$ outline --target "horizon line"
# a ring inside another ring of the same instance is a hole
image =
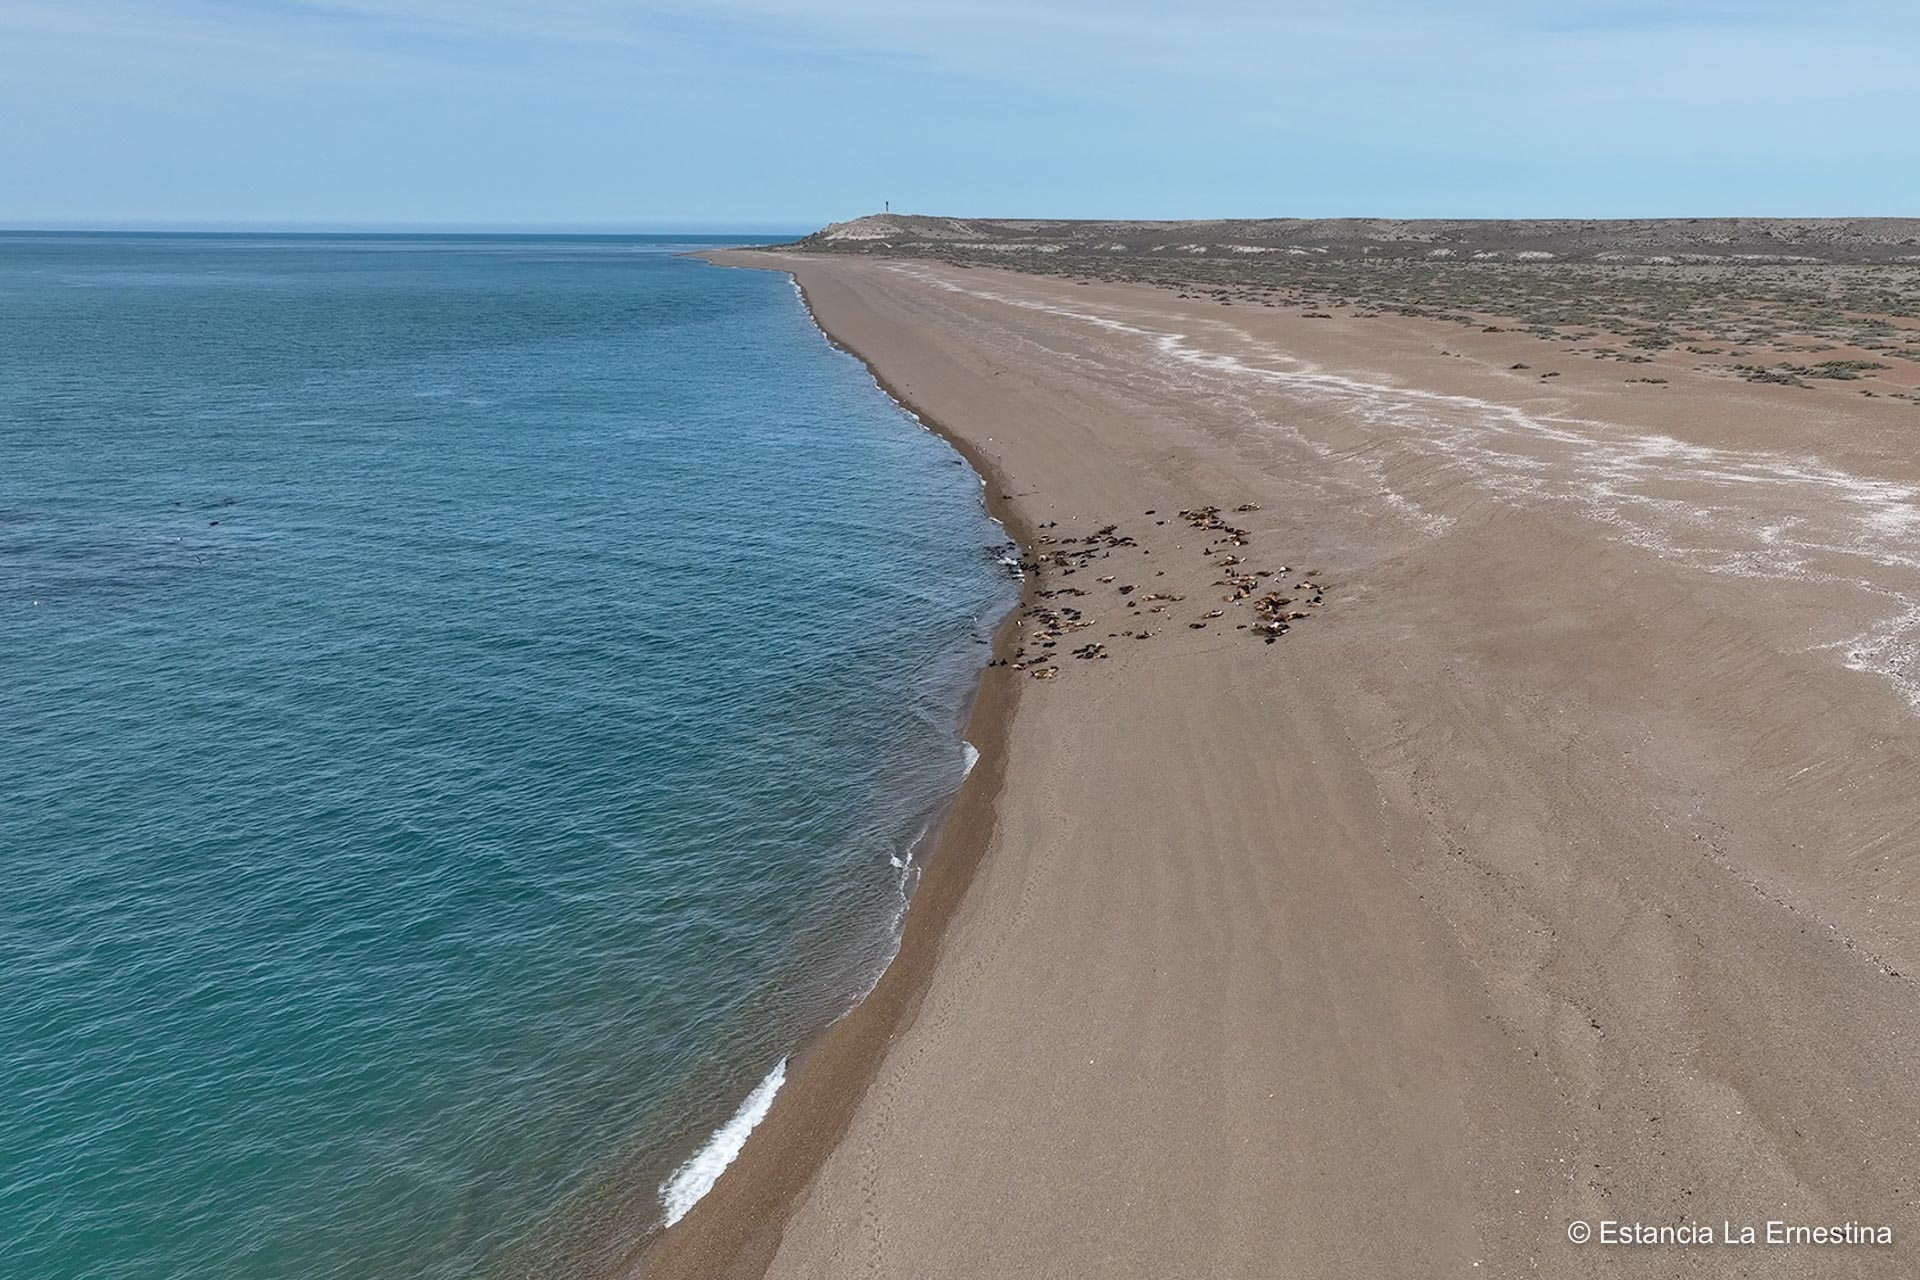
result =
[[[213,234],[354,234],[583,235],[776,236],[809,234],[823,224],[808,226],[796,223],[716,222],[702,225],[689,222],[504,222],[276,220],[242,221],[131,219],[123,221],[28,219],[17,221],[0,220],[0,234],[39,233]]]

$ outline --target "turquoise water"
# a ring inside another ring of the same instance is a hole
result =
[[[0,1211],[8,1275],[68,1278],[570,1275],[620,1257],[660,1221],[659,1188],[796,1041],[861,992],[890,952],[904,874],[895,866],[963,774],[958,722],[989,631],[1012,597],[975,476],[817,334],[784,276],[710,268],[649,239],[46,236],[0,235],[0,748]]]

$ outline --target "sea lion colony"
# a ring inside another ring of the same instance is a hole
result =
[[[1061,659],[1098,662],[1112,657],[1107,641],[1141,642],[1164,638],[1169,630],[1204,631],[1234,608],[1250,617],[1231,626],[1271,646],[1323,603],[1328,588],[1319,569],[1297,574],[1289,564],[1254,569],[1239,552],[1253,541],[1250,531],[1228,521],[1218,505],[1179,510],[1170,519],[1148,509],[1155,529],[1167,527],[1172,519],[1207,536],[1198,553],[1207,570],[1195,574],[1189,562],[1166,554],[1186,550],[1185,542],[1162,548],[1160,564],[1149,562],[1154,550],[1111,523],[1083,535],[1059,533],[1057,522],[1048,521],[1032,546],[1023,550],[1017,564],[1028,586],[1012,655],[992,660],[988,666],[1023,671],[1034,680],[1053,680],[1061,674]],[[1223,590],[1216,607],[1182,608],[1200,590]],[[1089,612],[1108,596],[1120,615],[1103,619]],[[1258,511],[1257,504],[1240,504],[1234,514]],[[1208,570],[1219,575],[1203,585],[1198,581]],[[1163,583],[1171,570],[1175,583]]]

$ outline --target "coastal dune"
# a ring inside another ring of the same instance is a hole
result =
[[[879,258],[731,252],[716,262],[793,272],[821,326],[974,463],[1029,565],[1023,611],[1000,636],[967,732],[982,754],[947,820],[893,966],[870,997],[802,1057],[740,1158],[642,1263],[648,1277],[1907,1276],[1920,1267],[1920,862],[1913,639],[1920,574],[1904,543],[1920,516],[1914,408],[1674,372],[1658,387],[1628,384],[1618,367],[1563,361],[1543,384],[1532,339],[1417,320],[1223,309],[1161,289]],[[1893,1244],[1724,1248],[1573,1244],[1571,1224],[1866,1224],[1890,1228]]]

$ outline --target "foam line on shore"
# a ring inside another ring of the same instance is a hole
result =
[[[663,1227],[674,1227],[710,1191],[745,1146],[747,1140],[771,1110],[776,1097],[785,1082],[790,1058],[781,1058],[722,1127],[660,1186]],[[867,988],[854,1001],[855,1007],[873,991],[898,953],[898,942],[920,871],[914,852],[932,831],[924,828],[909,844],[905,856],[893,855],[889,862],[900,874],[900,908],[890,925],[896,945]],[[876,387],[908,419],[931,434],[940,435],[922,417],[893,393],[865,361],[836,342],[815,317],[799,281],[790,272],[786,278],[818,334],[831,346],[859,360]],[[971,774],[980,757],[977,747],[963,739],[962,781]],[[1005,532],[1005,523],[985,500],[986,476],[978,475],[990,519]]]
[[[1004,781],[1004,747],[1018,690],[988,685],[983,662],[965,717],[962,742],[966,767],[952,804],[910,846],[902,876],[901,910],[893,925],[895,947],[869,987],[844,1014],[795,1051],[779,1107],[770,1106],[728,1180],[719,1181],[711,1198],[649,1243],[643,1263],[648,1276],[701,1278],[759,1276],[769,1264],[798,1195],[832,1150],[874,1077],[887,1045],[916,1005],[930,978],[941,939],[983,856],[997,796]],[[1028,545],[1035,531],[1010,499],[996,461],[913,404],[864,356],[829,330],[796,273],[772,264],[701,255],[713,265],[781,271],[824,341],[861,363],[878,387],[909,419],[949,445],[977,475],[987,515],[1005,531],[1010,547]],[[988,657],[1006,657],[1011,651],[1018,600],[994,626]],[[914,855],[921,840],[932,840],[938,856],[924,860]],[[1025,601],[1027,588],[1015,557],[1013,576]]]
[[[661,1188],[660,1196],[666,1226],[674,1225],[707,1193],[738,1154],[752,1131],[766,1115],[785,1079],[788,1060],[783,1057],[752,1091],[728,1121],[717,1130],[711,1139],[673,1174]]]

